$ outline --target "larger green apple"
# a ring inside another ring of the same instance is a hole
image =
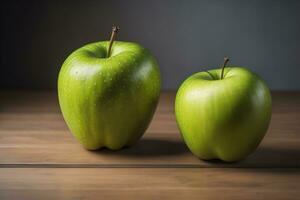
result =
[[[244,68],[238,67],[229,67],[224,69],[224,77],[221,78],[222,71],[219,69],[196,73],[183,82],[176,96],[175,110],[177,122],[183,138],[187,145],[194,155],[204,160],[217,159],[230,162],[243,159],[248,155],[255,150],[263,138],[267,130],[271,116],[271,96],[268,88],[264,82],[255,74]]]
[[[59,74],[58,83],[58,90],[59,102],[63,116],[69,128],[73,134],[86,149],[92,150],[104,147],[115,150],[127,146],[131,145],[135,142],[143,135],[151,120],[156,108],[160,92],[160,73],[157,63],[148,50],[135,43],[115,41],[113,44],[108,41],[103,41],[89,44],[73,52],[64,62]],[[111,50],[108,49],[111,44]]]

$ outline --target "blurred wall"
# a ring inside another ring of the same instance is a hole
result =
[[[112,24],[118,24],[122,28],[117,38],[121,40],[138,42],[152,51],[160,64],[163,80],[163,89],[176,89],[187,76],[198,71],[219,67],[225,55],[230,57],[232,65],[243,66],[247,67],[261,75],[272,89],[289,90],[300,90],[300,1],[294,0],[254,0],[250,1],[240,0],[197,0],[153,0],[149,1],[135,0],[109,0],[105,1],[87,0],[72,1],[68,0],[47,0],[41,1],[25,0],[11,0],[1,2],[1,66],[0,88],[46,89],[55,89],[59,69],[66,56],[75,49],[89,42],[109,39]]]

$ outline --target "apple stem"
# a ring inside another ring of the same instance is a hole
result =
[[[110,39],[109,46],[107,52],[107,58],[110,57],[112,46],[116,36],[116,33],[121,29],[117,26],[113,26],[112,29],[112,31]]]
[[[228,57],[224,57],[224,60],[221,73],[221,79],[223,79],[224,75],[224,70],[226,66],[229,61],[229,58]]]

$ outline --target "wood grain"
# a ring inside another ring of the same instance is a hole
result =
[[[249,200],[256,199],[297,199],[299,194],[299,187],[300,171],[293,169],[171,169],[163,169],[143,168],[135,169],[131,168],[115,169],[29,169],[0,169],[0,199],[16,199],[45,199],[200,199],[228,199],[232,200],[239,199]]]
[[[64,167],[68,166],[77,167],[99,167],[103,166],[124,167],[164,167],[168,166],[175,167],[270,167],[274,168],[281,167],[300,167],[300,93],[285,93],[281,92],[273,93],[273,112],[271,124],[268,132],[262,143],[256,151],[246,159],[240,162],[228,164],[220,162],[205,162],[198,159],[189,152],[181,138],[175,121],[173,103],[174,105],[174,93],[170,92],[161,94],[161,99],[157,111],[151,124],[142,140],[132,147],[118,151],[101,150],[97,151],[87,151],[83,149],[73,137],[67,128],[61,115],[59,109],[56,96],[52,93],[28,93],[9,92],[8,94],[1,97],[0,128],[0,167],[13,166],[29,166],[33,164],[38,167],[45,165],[49,167]]]
[[[1,91],[0,96],[0,199],[12,200],[17,199],[118,199],[192,199],[243,199],[247,200],[258,199],[281,199],[290,200],[299,199],[300,193],[300,107],[300,92],[273,92],[273,113],[270,127],[266,136],[257,150],[243,161],[228,164],[217,161],[206,162],[198,159],[190,153],[181,139],[174,116],[174,92],[166,92],[162,94],[158,108],[153,120],[144,137],[133,147],[117,151],[111,151],[104,149],[97,151],[88,151],[83,149],[72,136],[64,122],[59,109],[56,95],[52,92],[37,92]]]

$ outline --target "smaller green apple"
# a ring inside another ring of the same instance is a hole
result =
[[[183,82],[177,93],[175,103],[175,111],[177,122],[183,138],[187,145],[194,155],[204,160],[217,159],[230,162],[243,159],[256,149],[267,131],[271,116],[271,97],[269,89],[263,81],[257,75],[242,67],[225,67],[228,60],[226,57],[222,69],[219,69],[196,73]]]

